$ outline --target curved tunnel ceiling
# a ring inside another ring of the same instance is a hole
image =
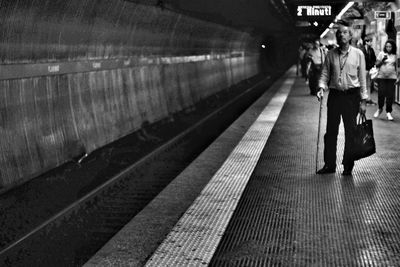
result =
[[[169,9],[195,17],[204,20],[210,21],[229,26],[252,33],[263,34],[286,34],[293,31],[301,33],[320,35],[334,19],[339,12],[343,9],[349,1],[347,0],[200,0],[130,0],[124,0],[149,5],[155,5],[161,8]],[[297,7],[300,5],[327,5],[331,6],[332,16],[300,18],[297,15]],[[358,12],[362,14],[364,8],[372,8],[395,1],[358,0],[353,8],[353,13],[359,9]],[[298,27],[299,21],[306,21],[310,23],[309,27]],[[315,21],[319,22],[317,26],[311,25]]]
[[[203,0],[199,1],[195,0],[154,0],[150,1],[146,0],[125,0],[148,5],[151,4],[156,5],[195,17],[200,19],[214,22],[232,27],[252,33],[252,32],[260,34],[268,33],[269,34],[278,33],[284,31],[288,31],[295,30],[295,23],[288,10],[281,0]]]

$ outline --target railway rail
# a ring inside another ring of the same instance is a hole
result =
[[[149,145],[147,148],[152,151],[138,159],[136,144],[127,138],[100,151],[96,155],[88,157],[86,165],[101,169],[96,175],[100,177],[80,188],[73,188],[75,197],[66,197],[70,202],[64,207],[57,201],[38,202],[33,213],[22,214],[17,210],[14,215],[2,205],[0,211],[7,212],[7,216],[16,216],[19,223],[2,228],[0,243],[0,263],[6,266],[81,266],[106,242],[138,213],[142,209],[228,126],[250,105],[260,96],[271,83],[273,79],[263,79],[261,82],[259,78],[242,85],[229,95],[214,97],[214,105],[204,104],[203,108],[197,108],[198,112],[194,112],[188,122],[188,115],[177,116],[174,121],[151,130],[156,135],[167,133],[163,138],[166,142]],[[85,172],[85,163],[82,167],[71,170],[65,167],[61,172],[69,171],[76,174]],[[113,171],[102,168],[106,161]],[[31,220],[28,216],[37,213],[36,220]],[[57,186],[69,186],[65,181]],[[5,199],[0,196],[0,203]],[[4,226],[7,221],[0,222]],[[12,195],[13,191],[6,193]],[[209,106],[214,106],[211,111]]]

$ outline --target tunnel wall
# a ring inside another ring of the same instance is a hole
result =
[[[0,109],[1,133],[0,148],[0,187],[9,187],[36,176],[69,160],[83,151],[90,152],[140,128],[144,122],[153,123],[192,106],[202,99],[254,75],[259,73],[257,39],[244,32],[188,17],[181,14],[150,6],[146,6],[118,0],[27,0],[13,1],[1,1],[0,18]]]

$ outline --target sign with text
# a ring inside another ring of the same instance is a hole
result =
[[[303,6],[298,6],[297,9],[297,15],[298,17],[315,16],[331,16],[332,14],[332,10],[331,6],[327,5],[305,6],[307,5]]]
[[[391,12],[389,11],[375,11],[374,15],[375,14],[374,18],[375,16],[375,19],[390,19],[391,17]]]

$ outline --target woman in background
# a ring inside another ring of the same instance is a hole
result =
[[[392,114],[392,105],[394,100],[395,90],[395,84],[398,83],[396,62],[397,62],[396,50],[397,50],[395,41],[390,39],[386,41],[383,51],[378,54],[376,65],[379,70],[377,78],[378,86],[378,110],[373,114],[376,119],[382,112],[386,100],[386,111],[387,119],[391,121],[393,120]]]

